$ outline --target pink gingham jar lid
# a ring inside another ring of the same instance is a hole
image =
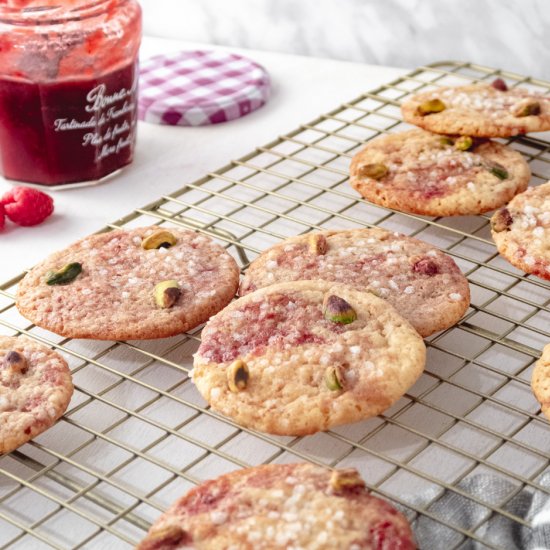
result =
[[[247,58],[223,51],[181,51],[174,53],[152,57],[141,62],[140,71],[138,113],[139,119],[151,123],[188,126],[199,126],[229,121],[245,115],[257,109],[266,103],[270,93],[270,77],[263,67]]]

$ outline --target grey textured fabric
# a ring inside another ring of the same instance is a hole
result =
[[[437,498],[439,491],[420,495],[414,503],[419,506],[436,499],[426,510],[446,524],[472,531],[487,543],[502,550],[550,550],[550,498],[548,493],[523,487],[518,493],[518,484],[493,475],[478,474],[461,480],[457,487],[463,492],[493,506],[498,506],[513,516],[521,518],[530,524],[530,528],[504,515],[493,513],[490,508],[451,491],[444,492]],[[463,550],[486,550],[488,546],[470,539],[465,541],[461,534],[437,521],[422,515],[413,522],[413,527],[419,548],[423,550],[437,550],[457,547]],[[550,488],[550,473],[546,473],[537,481],[541,487]],[[513,494],[515,495],[504,505],[500,505]]]

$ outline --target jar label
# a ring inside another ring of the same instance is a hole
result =
[[[132,88],[122,88],[112,93],[107,93],[107,87],[105,83],[101,83],[90,90],[86,95],[86,105],[84,109],[86,113],[93,113],[87,119],[81,120],[62,118],[55,119],[53,127],[56,132],[62,132],[78,130],[88,130],[82,137],[82,147],[90,146],[96,148],[96,159],[101,160],[112,155],[118,154],[124,149],[132,146],[134,140],[135,126],[135,121],[132,116],[136,109],[136,79]]]
[[[9,79],[0,79],[0,113],[5,119],[0,126],[0,149],[2,156],[0,163],[6,177],[22,181],[50,184],[95,181],[117,170],[132,161],[137,121],[137,65],[133,62],[127,66],[96,78],[46,83],[31,83]]]

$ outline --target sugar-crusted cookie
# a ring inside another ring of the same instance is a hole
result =
[[[505,207],[495,212],[491,220],[491,233],[500,254],[506,258],[511,264],[524,271],[550,281],[550,181],[545,184],[530,188],[516,197]]]
[[[531,384],[534,395],[541,405],[541,410],[550,421],[550,344],[545,346],[545,347],[540,358],[535,365],[532,376]]]
[[[63,415],[70,401],[73,391],[71,375],[66,362],[58,353],[23,336],[18,337],[0,337],[0,454],[9,453],[49,428]]]
[[[288,239],[263,252],[248,268],[240,285],[240,296],[273,283],[317,279],[349,285],[359,290],[372,292],[388,301],[424,337],[453,325],[462,317],[469,305],[470,292],[468,282],[451,257],[430,245],[419,240],[378,228],[309,233]]]
[[[370,495],[356,470],[352,469],[330,471],[318,466],[303,464],[272,464],[236,471],[206,482],[193,489],[175,503],[154,523],[145,539],[138,545],[137,550],[164,550],[182,548],[209,550],[229,549],[242,550],[268,550],[298,548],[306,550],[413,550],[416,546],[407,520],[387,502]]]
[[[186,230],[153,226],[129,230],[117,230],[84,238],[64,250],[53,254],[29,272],[19,285],[17,297],[17,306],[21,313],[37,325],[67,337],[102,339],[146,339],[172,336],[196,327],[225,306],[234,296],[239,281],[239,269],[232,257],[220,246],[204,235]]]
[[[404,120],[427,130],[442,134],[451,134],[484,137],[505,137],[550,129],[550,96],[544,95],[520,88],[508,89],[503,80],[499,79],[492,84],[475,84],[456,87],[444,87],[416,94],[402,104],[402,112]]]
[[[479,214],[502,206],[527,187],[530,176],[529,166],[520,153],[499,143],[491,141],[480,142],[468,137],[452,138],[417,129],[383,136],[370,142],[353,158],[350,168],[350,184],[366,199],[376,204],[405,212],[434,216],[447,216]]]
[[[202,333],[202,341],[194,361],[193,379],[199,391],[212,407],[242,425],[271,433],[285,435],[304,435],[373,416],[385,410],[401,397],[422,373],[425,362],[425,347],[420,335],[387,302],[371,294],[345,286],[322,281],[298,281],[273,285],[256,291],[232,303],[208,322]]]

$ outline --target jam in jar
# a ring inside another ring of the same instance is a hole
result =
[[[132,162],[137,120],[137,58],[141,35],[141,10],[136,0],[5,0],[0,6],[0,171],[6,179],[53,186],[80,183],[94,183]]]

